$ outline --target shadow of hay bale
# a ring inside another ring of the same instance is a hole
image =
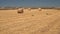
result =
[[[24,13],[19,11],[17,12],[18,14],[22,13]]]
[[[32,16],[34,16],[33,14]]]
[[[49,15],[47,12],[46,15]]]
[[[46,15],[53,15],[50,13],[46,13]]]

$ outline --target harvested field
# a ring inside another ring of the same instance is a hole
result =
[[[60,10],[50,9],[42,9],[42,11],[40,11],[37,9],[33,9],[30,11],[29,12],[27,8],[26,10],[25,8],[24,13],[20,14],[17,13],[17,10],[0,10],[0,34],[60,34]]]

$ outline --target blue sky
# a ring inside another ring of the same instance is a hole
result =
[[[60,7],[60,0],[0,0],[0,6],[14,6],[12,7],[16,6],[14,7],[20,7],[18,6],[23,7]]]

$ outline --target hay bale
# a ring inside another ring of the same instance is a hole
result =
[[[28,8],[29,11],[31,11],[31,8]]]
[[[43,9],[39,8],[37,9],[40,11]]]
[[[19,8],[17,12],[19,13],[23,13],[24,11],[23,12],[24,9],[23,8]]]

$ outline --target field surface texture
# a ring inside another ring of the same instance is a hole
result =
[[[39,9],[31,9],[33,10],[24,9],[24,12],[20,14],[21,13],[17,13],[17,10],[0,10],[0,34],[60,34],[60,10],[50,9],[43,9],[40,11],[37,10]]]

